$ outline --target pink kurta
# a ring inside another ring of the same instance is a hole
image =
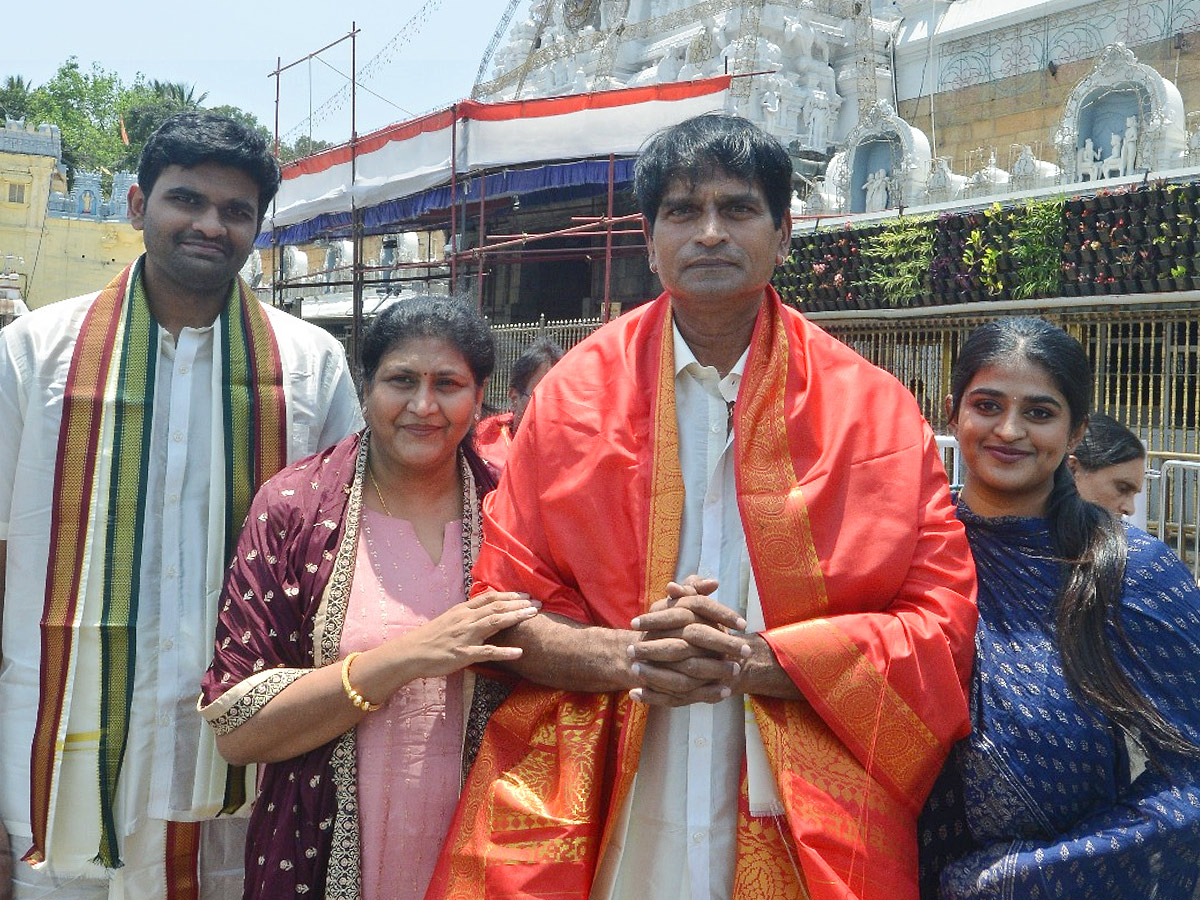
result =
[[[358,802],[361,837],[363,900],[419,900],[423,897],[457,801],[460,781],[463,705],[461,672],[447,678],[416,679],[396,692],[381,710],[368,714],[357,727]],[[431,620],[464,597],[461,522],[446,525],[440,561],[434,565],[408,521],[392,518],[364,507],[353,582],[340,643],[341,655],[369,649]]]

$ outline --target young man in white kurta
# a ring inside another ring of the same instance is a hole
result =
[[[199,683],[211,654],[212,636],[205,622],[215,595],[207,587],[210,536],[219,524],[208,521],[213,491],[224,491],[223,481],[212,476],[220,454],[220,363],[214,360],[215,327],[209,325],[169,328],[156,324],[157,364],[146,487],[146,515],[140,571],[135,676],[126,750],[117,789],[116,816],[124,867],[110,871],[88,861],[96,846],[50,858],[38,869],[14,861],[15,897],[126,898],[161,896],[161,835],[167,821],[201,821],[219,812],[197,796],[198,773],[220,762],[196,758],[206,726],[193,709]],[[0,332],[0,561],[4,561],[0,707],[6,714],[0,737],[0,812],[16,861],[30,848],[30,752],[40,697],[40,629],[51,533],[56,461],[65,387],[81,324],[97,295],[93,294],[38,309]],[[265,308],[281,357],[285,407],[288,462],[329,446],[362,425],[356,395],[342,348],[328,333],[274,309]],[[226,897],[241,894],[244,829],[240,821],[226,819],[205,824],[201,851],[202,897]],[[59,796],[59,810],[81,791],[97,792],[94,771],[86,781],[69,766],[72,750],[94,748],[98,734],[77,728],[75,716],[68,720]],[[159,254],[173,252],[172,236],[147,221],[144,225],[150,267]],[[227,266],[244,261],[241,243],[236,245]],[[81,720],[95,719],[95,708],[79,711]],[[0,866],[0,898],[9,886]]]

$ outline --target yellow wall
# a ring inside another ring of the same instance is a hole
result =
[[[142,235],[126,222],[100,222],[87,220],[47,218],[39,252],[25,257],[30,279],[26,297],[28,305],[33,308],[102,288],[143,251]]]
[[[141,235],[126,222],[106,222],[48,217],[45,212],[57,161],[51,156],[5,152],[0,154],[0,269],[6,263],[20,275],[20,289],[27,304],[32,308],[99,289],[142,251]],[[25,185],[24,203],[8,203],[10,184]]]

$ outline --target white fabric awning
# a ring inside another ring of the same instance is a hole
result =
[[[722,77],[543,99],[489,103],[467,100],[440,111],[369,134],[357,140],[352,181],[350,145],[341,145],[286,165],[273,212],[264,227],[272,229],[303,223],[323,214],[349,212],[353,205],[362,208],[404,197],[450,181],[454,167],[461,174],[503,166],[635,153],[653,132],[699,114],[725,108],[731,77]]]

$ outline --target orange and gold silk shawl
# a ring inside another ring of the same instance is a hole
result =
[[[734,423],[739,504],[767,628],[763,635],[805,698],[799,702],[752,697],[754,712],[786,811],[786,819],[751,817],[742,798],[735,897],[781,896],[905,900],[917,897],[915,818],[950,747],[968,729],[964,686],[969,676],[975,620],[974,573],[962,528],[955,518],[932,434],[905,388],[789,309],[768,289],[741,384]],[[663,594],[674,574],[684,491],[678,466],[669,299],[665,296],[619,319],[573,350],[542,382],[513,447],[505,477],[485,508],[485,541],[475,570],[476,586],[527,591],[551,611],[582,622],[621,628]],[[646,710],[623,695],[570,694],[521,683],[490,723],[427,897],[587,897],[607,833],[635,773]]]

